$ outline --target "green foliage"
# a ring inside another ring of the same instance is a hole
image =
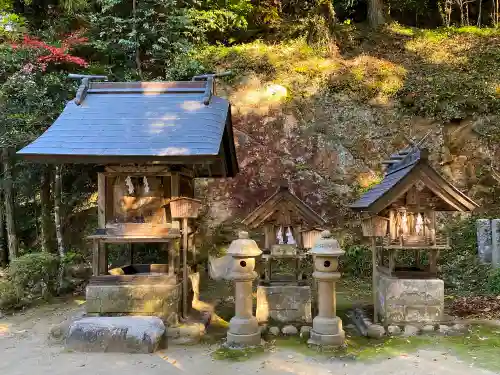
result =
[[[475,216],[467,219],[458,221],[452,224],[449,229],[451,236],[451,249],[441,252],[439,260],[440,265],[441,277],[445,283],[445,287],[450,290],[453,294],[465,294],[472,293],[483,294],[488,291],[488,277],[490,266],[480,263],[477,254],[477,246]]]
[[[340,268],[343,274],[354,277],[362,278],[369,277],[372,271],[371,256],[371,252],[367,246],[359,245],[349,245],[344,248],[345,254],[341,257],[340,262]]]
[[[90,16],[91,24],[90,33],[92,37],[91,44],[97,51],[99,60],[107,66],[112,75],[121,79],[141,79],[145,80],[163,78],[168,72],[171,63],[176,56],[186,54],[189,50],[191,45],[189,40],[191,24],[186,9],[181,6],[177,0],[148,0],[133,2],[122,0],[100,0],[100,13],[95,13]],[[137,4],[134,11],[133,4]]]
[[[47,298],[55,294],[57,285],[58,265],[58,259],[53,255],[48,253],[38,252],[21,256],[12,261],[8,270],[8,275],[10,279],[16,287],[23,291],[24,297],[31,300],[41,297]]]
[[[205,39],[213,42],[232,41],[231,34],[238,30],[244,30],[248,27],[248,22],[247,18],[253,10],[253,7],[250,0],[231,0],[227,1],[213,0],[205,0],[200,2],[199,6],[190,9],[188,14],[192,22],[196,29],[196,32],[200,39]]]
[[[7,279],[0,279],[0,310],[9,310],[17,307],[20,303],[20,295],[19,290],[13,282]]]
[[[500,268],[496,268],[492,270],[491,270],[488,276],[488,290],[492,293],[498,295],[500,295]]]
[[[72,251],[68,251],[62,260],[63,265],[71,265],[80,264],[84,262],[85,260],[83,255],[79,252]]]

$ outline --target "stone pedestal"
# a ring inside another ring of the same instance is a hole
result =
[[[377,301],[379,309],[379,315],[385,324],[402,323],[433,323],[441,321],[443,317],[444,305],[444,282],[439,279],[400,279],[388,276],[382,274],[378,274],[377,279],[378,292]]]
[[[335,283],[340,277],[338,270],[338,258],[344,253],[340,248],[337,241],[331,235],[329,231],[323,231],[319,239],[311,251],[314,256],[314,271],[313,276],[318,283],[318,315],[313,320],[313,326],[308,343],[321,346],[338,346],[343,345],[345,338],[345,333],[342,328],[342,321],[336,315],[336,306]]]
[[[493,267],[500,267],[500,219],[492,219],[491,222],[492,247],[492,263]]]
[[[257,302],[256,317],[259,323],[266,322],[270,320],[278,321],[284,323],[311,323],[312,319],[311,307],[312,301],[311,288],[308,286],[283,285],[271,286],[258,286],[257,291]]]
[[[231,276],[235,283],[235,315],[230,321],[230,326],[227,335],[227,344],[238,346],[253,346],[260,345],[261,341],[261,335],[257,320],[252,313],[253,302],[252,301],[252,281],[258,276],[254,270],[255,266],[255,257],[262,254],[255,241],[248,239],[248,232],[240,232],[239,239],[232,242],[228,250],[228,254],[234,258],[233,266]]]

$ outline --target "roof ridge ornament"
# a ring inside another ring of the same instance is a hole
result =
[[[74,100],[77,105],[81,105],[86,96],[87,92],[89,88],[89,84],[91,80],[101,80],[108,81],[108,77],[104,75],[95,75],[73,74],[68,74],[68,78],[73,79],[81,79],[81,83],[78,89]]]
[[[232,75],[232,71],[227,71],[220,73],[206,73],[201,75],[197,75],[192,77],[192,81],[203,81],[203,80],[207,81],[207,84],[203,99],[203,105],[209,106],[212,95],[215,95],[215,78],[221,77],[228,76]]]

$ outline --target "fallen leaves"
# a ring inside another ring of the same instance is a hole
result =
[[[500,316],[500,296],[472,296],[470,297],[460,297],[455,299],[449,306],[450,311],[453,315],[461,317],[473,317],[494,318]]]

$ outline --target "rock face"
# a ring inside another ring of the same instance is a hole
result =
[[[165,342],[165,327],[161,319],[154,317],[95,317],[91,318],[84,318],[73,322],[69,328],[65,342],[66,348],[77,351],[90,352],[114,352],[137,353],[151,353],[163,347]]]
[[[368,337],[373,338],[382,338],[385,334],[385,330],[383,326],[377,324],[373,324],[369,326],[367,330]]]
[[[256,317],[259,322],[265,322],[269,319],[285,323],[293,322],[308,323],[312,322],[312,314],[311,310],[312,302],[312,296],[310,286],[298,286],[288,285],[286,286],[259,286],[257,289],[257,302]]]
[[[289,335],[287,336],[293,335],[297,335],[298,333],[298,331],[296,327],[292,325],[287,325],[282,328],[282,333],[285,335]]]
[[[380,274],[378,277],[378,298],[379,310],[384,319],[388,324],[399,323],[431,323],[441,321],[444,308],[444,282],[439,279],[400,279]]]

